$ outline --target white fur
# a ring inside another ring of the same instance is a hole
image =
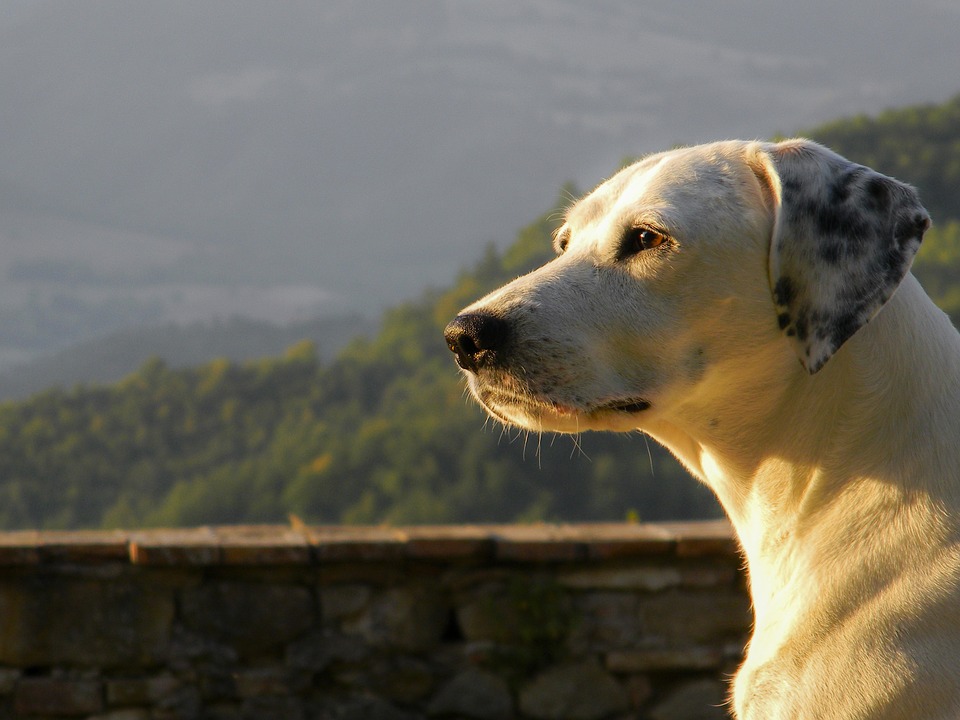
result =
[[[837,349],[825,341],[808,350],[776,318],[787,304],[770,296],[779,257],[789,258],[818,306],[834,307],[847,277],[793,243],[804,233],[796,181],[816,200],[830,183],[819,175],[857,168],[817,145],[795,141],[779,145],[735,142],[678,150],[647,158],[617,174],[571,208],[557,238],[567,248],[557,259],[481,299],[460,315],[495,316],[510,324],[509,340],[475,355],[478,364],[467,372],[473,394],[497,419],[536,431],[643,430],[670,449],[694,475],[713,488],[731,519],[746,556],[756,621],[747,657],[734,682],[733,707],[741,720],[845,718],[956,719],[960,711],[960,336],[910,275],[884,289],[875,307],[865,309],[859,329]],[[624,237],[636,226],[654,226],[670,236],[661,247],[624,255]],[[919,230],[905,256],[904,273],[927,222],[908,187],[895,213],[915,212]],[[861,272],[869,261],[855,256],[844,273]],[[642,399],[650,408],[621,408]]]

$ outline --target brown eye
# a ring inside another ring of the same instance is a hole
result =
[[[621,257],[628,257],[634,254],[653,249],[658,247],[667,241],[667,237],[665,234],[647,227],[634,228],[627,236],[624,245]]]
[[[638,250],[648,250],[660,246],[665,240],[665,236],[658,232],[648,229],[638,229],[636,237],[636,246]]]

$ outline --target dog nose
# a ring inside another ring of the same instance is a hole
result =
[[[444,336],[448,346],[455,355],[458,365],[465,370],[475,372],[492,361],[495,357],[497,351],[503,348],[509,335],[509,324],[499,317],[485,313],[467,313],[457,317],[445,327]]]

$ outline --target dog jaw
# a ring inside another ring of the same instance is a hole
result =
[[[516,384],[504,381],[502,373],[494,384],[484,380],[482,376],[465,370],[468,380],[468,386],[472,395],[488,414],[504,424],[535,432],[577,433],[589,430],[623,432],[637,429],[640,422],[640,415],[649,413],[651,406],[650,402],[636,398],[626,398],[607,401],[592,405],[579,406],[524,392],[506,389]]]

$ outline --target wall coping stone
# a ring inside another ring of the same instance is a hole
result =
[[[289,526],[273,525],[207,526],[198,528],[95,531],[16,531],[0,533],[0,566],[27,566],[64,563],[96,564],[125,563],[138,566],[285,565],[312,565],[342,562],[449,561],[453,560],[534,563],[624,559],[646,556],[676,557],[735,556],[740,550],[727,520],[710,521],[659,523],[605,523],[573,524],[389,526]]]

